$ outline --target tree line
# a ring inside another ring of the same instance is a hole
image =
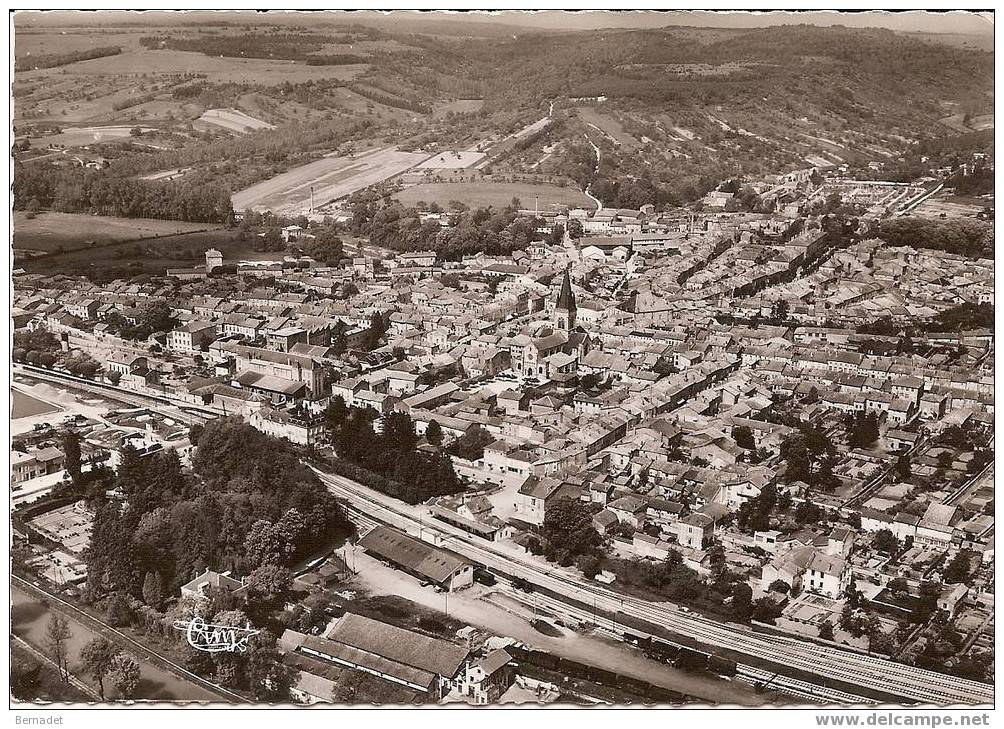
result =
[[[232,209],[229,191],[215,184],[198,184],[184,180],[167,183],[114,177],[102,171],[80,168],[60,168],[43,165],[20,165],[14,178],[14,209],[35,211],[46,209],[68,213],[86,213],[133,218],[152,218],[223,224],[232,217]]]
[[[121,54],[121,46],[106,46],[85,50],[61,53],[34,55],[27,55],[15,61],[15,71],[20,72],[38,69],[47,69],[67,65],[81,61]]]

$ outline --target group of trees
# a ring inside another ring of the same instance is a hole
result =
[[[859,411],[852,413],[846,413],[843,418],[843,423],[848,439],[848,447],[853,448],[868,448],[879,438],[879,421],[878,414],[873,411]]]
[[[61,366],[72,374],[85,377],[94,377],[101,369],[101,365],[85,352],[78,350],[62,351],[58,339],[43,327],[32,331],[17,331],[14,336],[13,360],[43,367]]]
[[[991,304],[973,304],[967,302],[942,311],[935,315],[925,327],[928,331],[937,332],[943,332],[964,331],[976,329],[993,329],[995,307]]]
[[[771,517],[779,500],[777,488],[773,483],[765,485],[761,490],[760,494],[753,498],[745,500],[741,505],[736,518],[738,527],[748,531],[762,531],[770,529]]]
[[[101,700],[105,700],[105,680],[117,691],[117,697],[127,699],[133,697],[140,681],[140,666],[133,660],[119,651],[118,647],[101,637],[96,637],[83,646],[80,653],[81,662],[84,672],[98,682]]]
[[[202,53],[209,56],[220,57],[257,58],[293,60],[305,60],[314,52],[320,50],[329,39],[319,34],[303,32],[294,33],[247,33],[230,35],[213,33],[178,36],[148,36],[140,38],[140,44],[149,49],[167,49]]]
[[[48,329],[42,327],[33,330],[19,329],[14,332],[14,347],[15,359],[26,360],[28,354],[35,353],[37,359],[38,355],[45,354],[54,354],[62,350],[59,341]],[[17,356],[20,349],[21,355]]]
[[[146,340],[152,333],[172,331],[178,324],[178,320],[172,315],[172,306],[164,299],[150,299],[142,302],[138,305],[134,325],[117,312],[113,312],[104,320],[110,331],[123,338],[141,341]]]
[[[979,164],[967,173],[963,170],[956,171],[945,180],[945,186],[953,187],[958,195],[969,196],[978,196],[993,192],[995,184],[994,167],[987,164]]]
[[[345,474],[392,496],[410,503],[420,503],[431,497],[457,493],[464,488],[453,467],[452,460],[444,453],[418,450],[419,439],[410,416],[402,412],[391,412],[383,416],[381,432],[376,432],[372,426],[378,415],[372,408],[347,408],[340,396],[336,397],[325,413],[325,422],[339,458],[356,467]]]
[[[96,511],[91,542],[87,555],[88,575],[86,594],[92,600],[117,593],[147,602],[152,608],[160,608],[163,599],[206,568],[234,570],[238,574],[249,574],[266,563],[282,567],[317,549],[335,535],[351,529],[337,503],[286,442],[269,437],[236,418],[221,418],[208,423],[199,437],[193,476],[185,473],[173,448],[142,458],[130,445],[123,448],[119,466],[106,483],[96,483],[88,495]],[[125,501],[104,496],[110,488],[123,495]]]
[[[593,512],[588,506],[577,499],[562,497],[546,508],[544,521],[540,530],[541,544],[541,551],[547,558],[563,566],[569,566],[584,557],[596,557],[600,552],[603,541],[592,523]]]
[[[938,250],[970,257],[993,258],[994,239],[992,223],[968,219],[939,220],[912,216],[903,216],[884,220],[873,229],[873,234],[891,246],[906,246]]]
[[[105,688],[106,682],[115,689],[115,698],[126,699],[133,698],[140,682],[140,669],[138,663],[130,657],[124,654],[113,644],[101,637],[96,637],[84,645],[80,650],[79,657],[83,672],[98,682],[100,700],[105,700]],[[58,678],[65,683],[69,681],[70,673],[68,668],[70,644],[73,634],[68,619],[59,612],[52,612],[46,625],[44,639],[45,647],[57,669]]]
[[[837,456],[836,447],[823,430],[808,423],[799,423],[797,431],[782,442],[779,453],[785,462],[784,480],[788,482],[801,481],[821,490],[832,491],[842,484],[833,471]]]
[[[505,255],[517,250],[525,249],[537,236],[536,229],[543,222],[531,217],[519,216],[518,200],[501,209],[483,208],[459,210],[451,214],[451,225],[443,229],[437,220],[420,220],[418,208],[409,208],[371,191],[363,191],[350,198],[352,216],[350,227],[355,234],[367,236],[372,244],[398,251],[434,250],[440,259],[456,260],[466,255],[484,252],[493,255]]]
[[[67,213],[86,213],[133,218],[155,218],[210,223],[224,223],[233,215],[229,190],[217,184],[196,184],[187,177],[167,183],[112,176],[107,171],[73,167],[67,168],[36,164],[19,166],[13,183],[14,209],[21,210],[49,209]]]
[[[471,427],[460,436],[453,440],[447,447],[447,452],[457,457],[471,461],[477,461],[483,457],[485,447],[496,440],[491,434],[479,425]]]

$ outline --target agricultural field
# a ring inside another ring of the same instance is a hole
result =
[[[132,126],[91,126],[89,127],[66,127],[58,134],[32,138],[32,144],[36,147],[48,147],[52,145],[60,147],[79,147],[119,139],[128,139],[131,135]],[[152,127],[142,126],[138,128],[144,133],[155,131]]]
[[[482,161],[486,156],[484,152],[468,151],[448,151],[435,155],[418,165],[417,169],[427,170],[445,170],[462,169],[471,167]]]
[[[518,198],[523,207],[533,207],[535,196],[540,209],[545,210],[563,207],[584,207],[590,209],[595,207],[593,201],[577,188],[545,184],[486,182],[464,182],[460,183],[423,183],[406,188],[393,196],[404,205],[412,206],[419,202],[429,204],[436,203],[445,208],[454,200],[472,207],[503,207],[509,205],[514,198]]]
[[[992,205],[992,202],[981,204],[980,200],[972,198],[960,198],[953,196],[938,194],[926,200],[917,207],[911,211],[911,215],[927,218],[958,218],[963,217],[974,218],[982,211],[986,204]]]
[[[310,208],[310,189],[314,187],[314,204],[316,208],[388,179],[409,169],[428,157],[424,154],[399,151],[395,146],[369,151],[348,157],[329,156],[296,168],[234,194],[232,200],[234,210],[270,210],[277,214],[298,215]]]
[[[20,261],[16,264],[30,273],[84,275],[97,281],[127,278],[143,274],[163,275],[168,268],[182,268],[205,264],[205,250],[214,248],[222,252],[227,263],[243,260],[274,260],[279,253],[255,251],[257,239],[252,236],[242,240],[239,231],[217,228],[212,230],[187,232],[163,237],[113,242],[100,246],[70,251],[62,254]],[[185,224],[173,221],[152,221],[172,224],[179,227]]]
[[[594,107],[583,107],[577,111],[580,119],[590,127],[603,135],[616,146],[623,145],[628,148],[633,149],[640,146],[639,141],[625,131],[619,121],[613,117],[596,111]]]
[[[151,121],[156,119],[171,123],[197,118],[206,109],[171,96],[173,88],[196,76],[206,84],[245,84],[267,89],[279,84],[300,84],[312,81],[350,82],[367,69],[367,64],[332,66],[312,66],[286,60],[231,58],[214,58],[196,52],[144,49],[135,44],[131,48],[123,44],[121,54],[86,60],[54,68],[19,71],[13,88],[15,118],[20,125],[44,120],[60,124],[105,123],[126,123],[133,120]]]
[[[335,66],[309,66],[293,61],[226,57],[220,58],[210,57],[198,52],[184,51],[139,49],[126,51],[118,55],[86,60],[58,68],[27,71],[21,74],[25,81],[31,81],[41,76],[63,71],[72,76],[92,76],[109,77],[122,76],[137,77],[143,75],[159,76],[181,74],[201,74],[207,81],[257,84],[268,86],[286,82],[299,83],[311,80],[335,78],[344,81],[352,80],[367,68],[366,64]]]
[[[273,125],[234,109],[209,109],[198,118],[197,122],[214,126],[233,132],[242,134],[263,129],[273,129]]]
[[[21,18],[16,18],[15,23],[16,30],[14,49],[15,59],[20,60],[33,56],[84,51],[100,47],[118,46],[125,50],[129,48],[139,48],[139,38],[148,33],[144,30],[122,31],[110,29],[98,33],[82,28],[60,28],[30,29],[23,27]]]
[[[30,220],[24,211],[15,211],[13,237],[15,257],[20,258],[30,258],[32,254],[55,252],[59,250],[89,249],[114,243],[181,234],[218,227],[207,224],[167,220],[135,219],[52,212],[40,213]],[[86,253],[92,255],[93,250]]]

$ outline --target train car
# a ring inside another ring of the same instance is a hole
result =
[[[733,677],[737,675],[737,661],[713,654],[708,658],[707,670],[711,672],[722,676]]]
[[[694,650],[684,647],[680,647],[678,657],[674,662],[674,666],[682,670],[695,672],[707,670],[709,654]]]
[[[491,572],[483,568],[476,568],[474,574],[474,580],[480,584],[488,586],[494,586],[497,582],[496,576]]]
[[[647,655],[657,660],[672,663],[676,661],[679,657],[681,649],[678,646],[656,638],[651,639]]]
[[[622,634],[622,636],[625,642],[640,648],[647,649],[650,645],[652,640],[650,636],[641,636],[626,632]]]

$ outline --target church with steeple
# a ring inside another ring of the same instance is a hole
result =
[[[575,329],[577,312],[575,298],[571,285],[568,266],[564,272],[561,286],[554,312],[554,322],[556,327],[559,331],[570,332]]]
[[[513,371],[521,379],[565,381],[575,377],[578,360],[587,354],[594,344],[590,336],[577,325],[577,308],[568,268],[565,269],[552,317],[530,326],[512,340],[510,350]]]

